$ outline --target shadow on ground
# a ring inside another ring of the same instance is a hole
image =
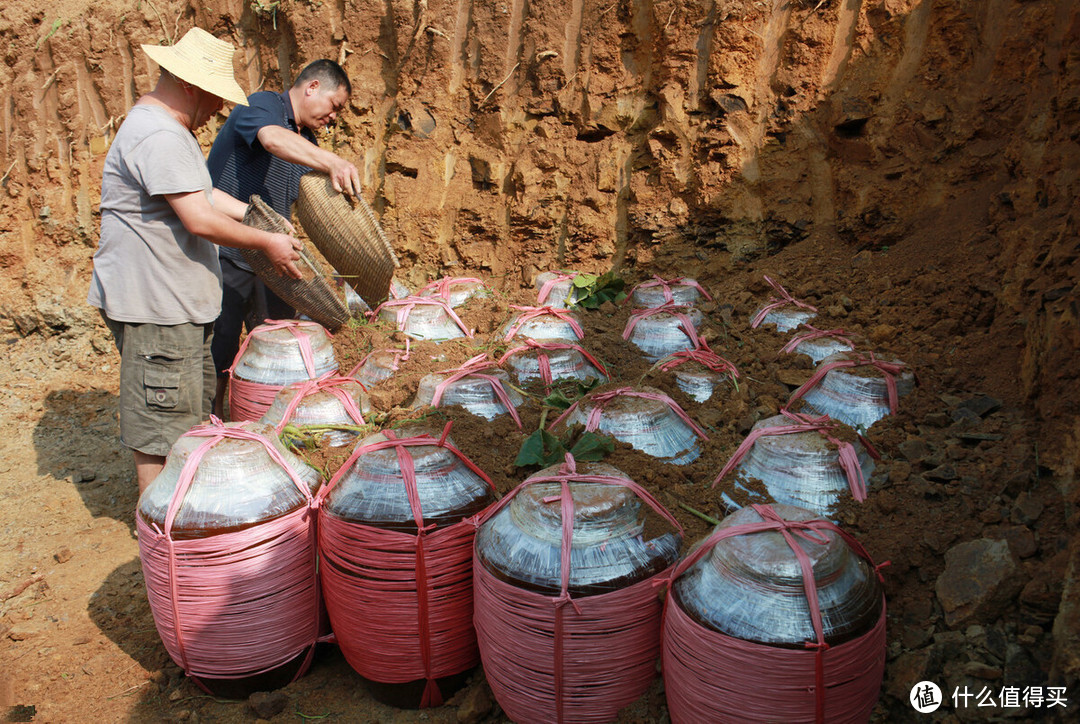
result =
[[[94,517],[110,517],[123,522],[133,529],[133,512],[138,498],[130,456],[120,443],[117,416],[118,397],[113,393],[99,389],[83,390],[64,389],[50,392],[43,402],[44,411],[32,434],[38,474],[55,478],[59,485],[70,485],[75,487],[87,508]]]

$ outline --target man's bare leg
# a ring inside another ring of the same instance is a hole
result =
[[[225,420],[224,411],[224,402],[228,381],[228,377],[217,377],[215,396],[213,406],[213,414],[221,420]]]
[[[151,455],[138,451],[134,451],[134,457],[139,494],[141,495],[145,489],[157,476],[161,471],[164,465],[166,458],[162,456]]]

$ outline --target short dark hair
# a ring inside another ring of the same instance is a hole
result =
[[[345,70],[336,62],[325,59],[321,59],[312,62],[302,70],[293,85],[298,86],[305,85],[313,80],[318,80],[321,85],[326,86],[328,90],[335,91],[344,85],[348,96],[352,91],[351,84]]]

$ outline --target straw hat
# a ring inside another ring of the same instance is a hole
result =
[[[176,44],[169,46],[142,44],[142,50],[157,64],[177,77],[225,100],[241,105],[248,105],[245,93],[234,77],[232,59],[235,49],[229,42],[217,38],[199,27],[193,27]]]

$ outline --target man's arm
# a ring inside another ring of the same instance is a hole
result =
[[[213,208],[218,210],[236,221],[242,221],[247,209],[247,205],[243,202],[229,194],[215,187],[213,190]]]
[[[354,164],[312,143],[298,134],[278,125],[265,125],[258,130],[257,139],[266,151],[283,160],[322,171],[328,174],[335,190],[354,196],[359,196],[361,186],[358,171]]]
[[[222,190],[215,187],[213,190],[214,208],[224,213],[231,218],[238,221],[242,221],[246,213],[248,205]],[[295,235],[297,230],[288,218],[281,217],[290,234]]]
[[[188,193],[168,194],[164,196],[187,230],[218,245],[259,250],[265,253],[280,275],[303,279],[294,262],[300,259],[298,252],[302,247],[301,241],[286,234],[277,234],[264,231],[242,224],[211,205],[202,190]]]

